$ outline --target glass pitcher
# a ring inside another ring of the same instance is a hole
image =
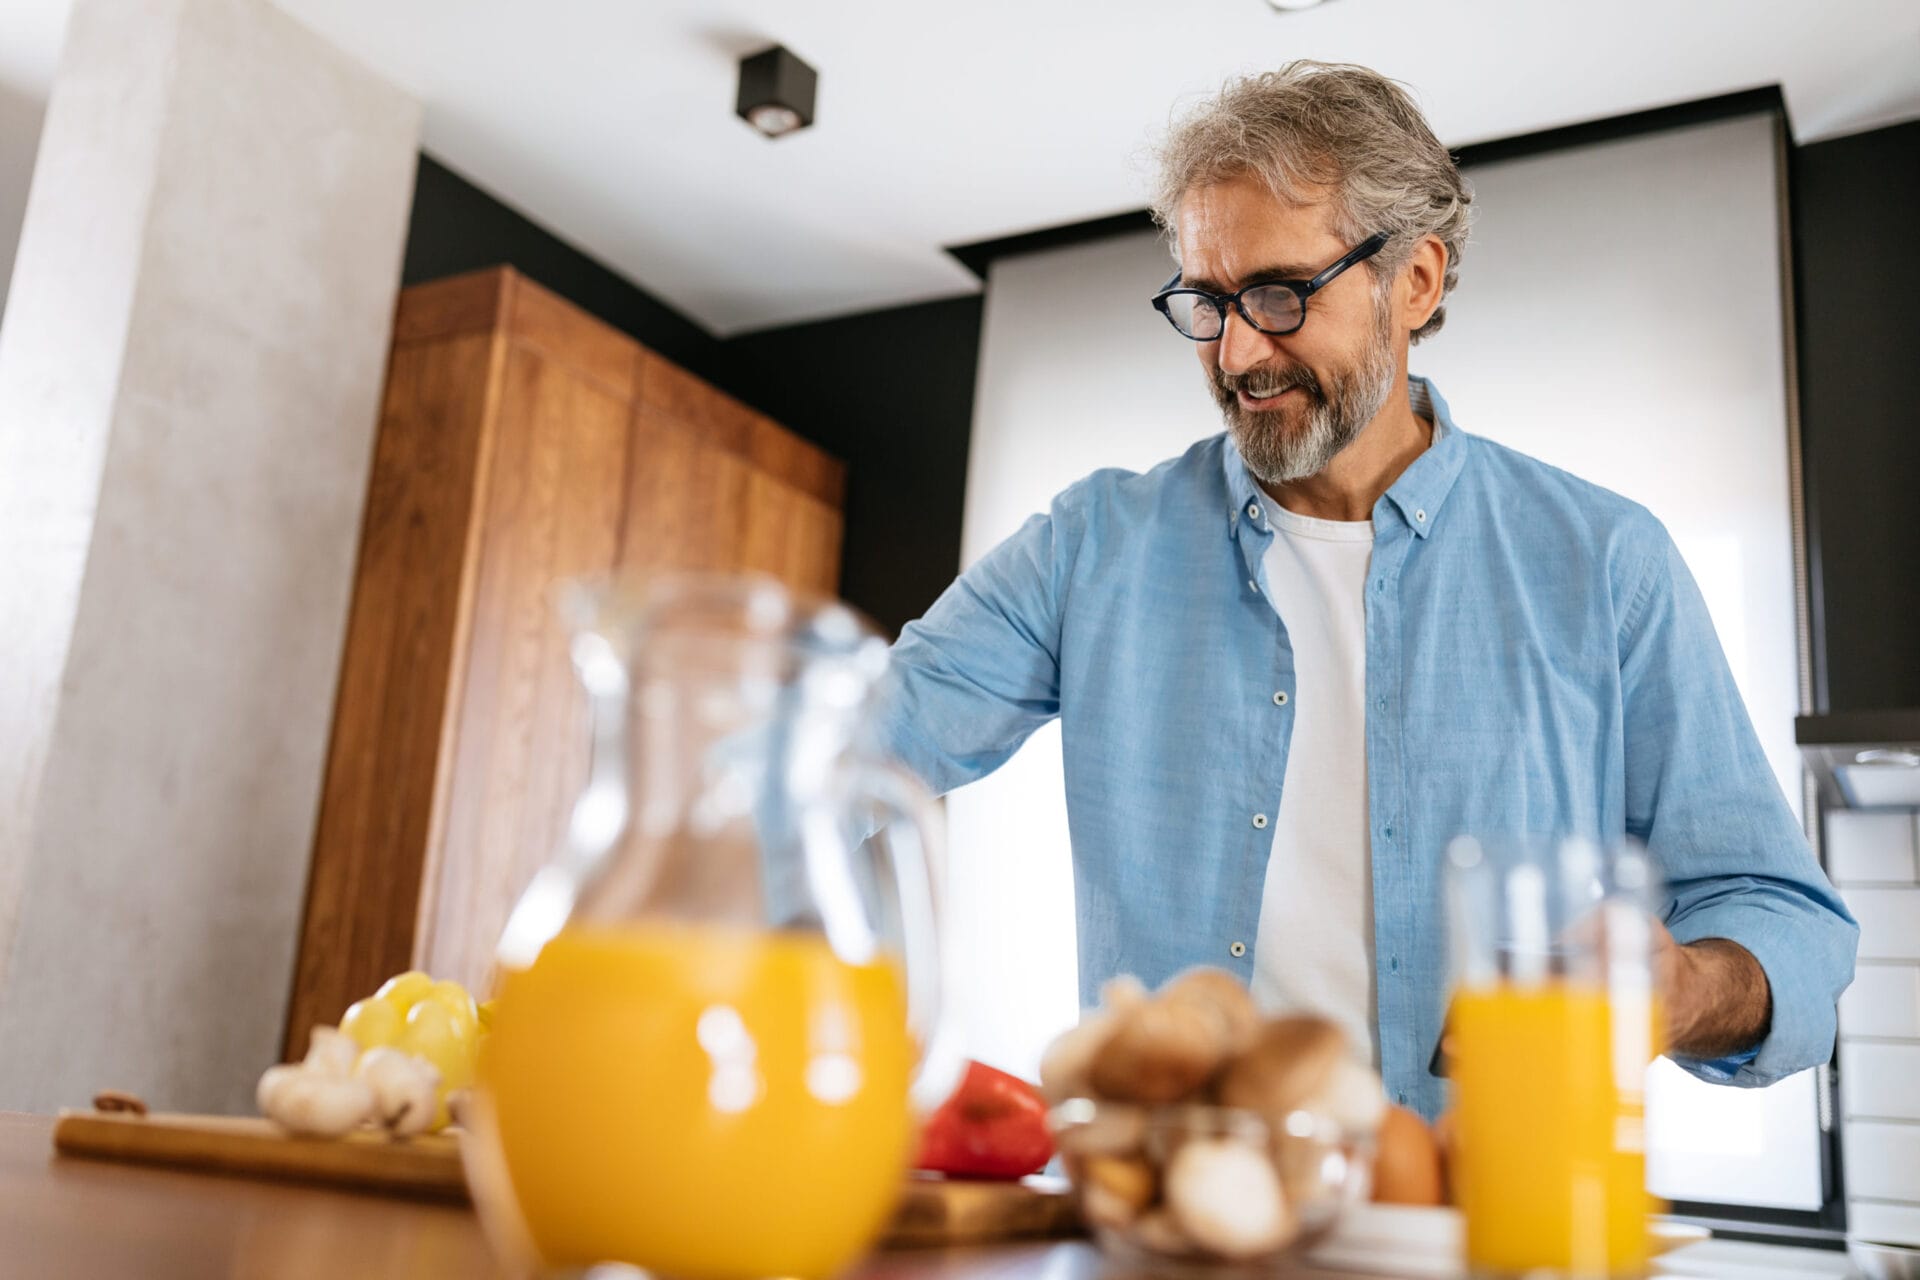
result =
[[[798,598],[767,578],[664,575],[638,586],[576,585],[562,591],[574,666],[588,696],[592,756],[559,859],[536,874],[509,918],[498,949],[497,1001],[469,1123],[468,1178],[492,1236],[511,1262],[557,1271],[620,1261],[668,1278],[829,1277],[857,1258],[885,1226],[913,1151],[916,1109],[940,1098],[958,1069],[938,1030],[940,980],[933,880],[939,815],[924,787],[873,749],[874,703],[887,663],[887,644],[845,606]]]

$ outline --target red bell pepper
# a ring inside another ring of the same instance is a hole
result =
[[[1055,1148],[1047,1122],[1047,1107],[1034,1086],[1019,1078],[977,1062],[970,1062],[960,1086],[926,1123],[916,1167],[960,1177],[1012,1180],[1040,1170],[1051,1158]]]

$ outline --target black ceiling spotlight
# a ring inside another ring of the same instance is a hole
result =
[[[783,46],[777,45],[741,60],[736,113],[765,136],[774,139],[812,124],[818,75],[815,70]]]

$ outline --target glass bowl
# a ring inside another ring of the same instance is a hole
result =
[[[1308,1109],[1276,1116],[1204,1104],[1141,1105],[1076,1098],[1055,1106],[1049,1117],[1083,1219],[1104,1253],[1119,1263],[1163,1274],[1209,1277],[1248,1274],[1307,1250],[1330,1233],[1348,1207],[1369,1198],[1374,1154],[1373,1133],[1349,1130],[1330,1117]]]

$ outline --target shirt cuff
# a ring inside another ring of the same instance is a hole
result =
[[[1836,1000],[1851,978],[1855,929],[1850,922],[1810,904],[1784,912],[1773,903],[1729,900],[1703,906],[1667,922],[1675,941],[1683,945],[1708,938],[1725,938],[1745,948],[1758,961],[1769,984],[1772,1010],[1769,1031],[1759,1043],[1739,1053],[1712,1060],[1674,1058],[1684,1070],[1706,1082],[1758,1088],[1831,1060],[1836,1030]]]
[[[1669,1055],[1677,1063],[1696,1077],[1715,1084],[1731,1084],[1736,1082],[1741,1069],[1755,1060],[1759,1049],[1755,1047],[1733,1055],[1711,1060],[1697,1060]]]

